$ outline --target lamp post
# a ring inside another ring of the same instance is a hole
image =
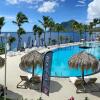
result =
[[[5,72],[4,81],[5,79],[4,86],[5,86],[4,91],[4,100],[6,100],[6,93],[7,87],[6,82],[7,78],[6,80],[7,73],[6,69],[7,71],[7,47],[6,49],[7,44],[7,40],[10,35],[8,34],[9,35],[1,34],[0,33],[0,37],[4,38],[5,40]]]

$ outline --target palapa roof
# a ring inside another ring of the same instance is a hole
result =
[[[1,57],[0,58],[0,67],[3,67],[5,63],[5,59]]]
[[[80,66],[81,70],[87,69],[91,69],[90,68],[93,70],[97,69],[98,67],[99,62],[97,60],[94,56],[88,53],[84,52],[79,52],[81,53],[77,54],[70,58],[69,62],[68,62],[70,66],[70,67],[75,68],[79,68]]]
[[[21,58],[21,61],[19,65],[21,69],[28,67],[36,67],[37,63],[38,64],[41,66],[43,66],[43,61],[42,54],[34,50],[35,51],[32,51],[25,55]]]

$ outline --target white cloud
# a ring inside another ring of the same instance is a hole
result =
[[[83,7],[87,5],[76,4],[78,5],[75,5],[75,7]]]
[[[26,7],[30,9],[35,9],[39,12],[46,12],[44,13],[49,12],[54,12],[56,7],[61,3],[65,2],[66,1],[68,0],[6,0],[7,3],[12,5],[21,4],[22,3],[31,4]]]
[[[6,0],[8,3],[13,5],[16,4],[24,2],[29,4],[41,2],[44,0]]]
[[[88,22],[89,22],[95,18],[100,18],[100,0],[93,0],[88,6],[87,12],[87,16]]]
[[[76,5],[74,6],[77,7],[82,7],[86,6],[86,0],[78,0]]]
[[[83,0],[78,0],[80,1],[76,1],[81,4],[85,4],[85,1]]]
[[[6,0],[8,3],[13,5],[18,3],[18,0]]]
[[[6,19],[10,20],[14,20],[16,18],[13,16],[5,16]]]
[[[16,17],[15,16],[7,15],[0,15],[0,17],[5,17],[5,20],[10,21],[15,19]]]
[[[53,1],[45,1],[47,2],[43,2],[43,3],[38,9],[39,12],[45,12],[43,13],[50,12],[54,12],[55,11],[55,7],[59,4],[57,2]]]

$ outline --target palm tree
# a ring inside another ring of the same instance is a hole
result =
[[[88,25],[84,24],[83,26],[85,34],[85,42],[86,40],[86,33],[88,30]]]
[[[98,20],[98,24],[100,24],[100,17]]]
[[[35,25],[33,27],[33,32],[35,37],[35,41],[36,39],[37,27],[39,26]]]
[[[1,35],[1,30],[5,23],[5,18],[4,17],[0,17],[0,33]],[[1,46],[3,46],[3,41],[1,36]]]
[[[49,18],[50,20],[49,16],[44,16],[42,17],[43,21],[40,21],[39,19],[39,21],[42,25],[44,28],[44,45],[46,46],[45,36],[48,26]]]
[[[26,31],[22,31],[25,30],[21,28],[23,24],[28,22],[28,17],[27,19],[26,15],[21,12],[19,12],[16,17],[16,21],[14,21],[12,22],[18,26],[17,34],[18,36],[18,43],[17,50],[20,50],[20,43],[22,32],[26,33],[24,32]],[[21,34],[20,35],[20,33],[21,33]]]
[[[22,41],[21,35],[22,35],[26,34],[25,30],[23,28],[19,28],[17,31],[18,37],[19,35],[19,40],[18,45],[19,49],[18,50],[22,49],[21,48],[21,39]]]
[[[99,24],[99,18],[94,18],[93,21],[93,25],[95,29],[96,32],[96,25]]]
[[[77,30],[78,21],[77,23],[76,21],[72,23],[72,26],[73,32],[74,30],[73,35],[73,40],[74,42],[74,31],[75,33]]]
[[[82,23],[77,23],[76,28],[77,33],[78,32],[80,36],[80,40],[84,37],[82,37],[84,29]]]
[[[9,47],[10,45],[10,49],[11,51],[12,43],[16,41],[16,38],[11,36],[8,38]]]
[[[93,24],[94,26],[93,22],[90,22],[89,25],[89,36],[91,37],[93,33]]]
[[[55,31],[59,32],[58,33],[58,45],[59,43],[59,33],[64,31],[64,28],[61,24],[57,23],[55,25]]]
[[[57,40],[55,39],[54,40],[53,38],[52,43],[54,46],[57,42]]]
[[[40,28],[38,25],[37,30],[39,41],[39,47],[40,45],[40,38],[42,34],[44,31],[41,27]]]
[[[69,39],[69,37],[67,35],[65,38],[64,36],[65,42],[66,43],[67,43]]]
[[[98,25],[98,20],[100,19],[96,18],[94,19],[93,20],[93,24],[96,28],[97,23]]]
[[[51,33],[54,29],[55,23],[51,17],[49,20],[49,21],[48,25],[50,34],[49,41],[49,46],[51,43]]]
[[[60,35],[60,41],[62,45],[63,39],[64,41],[64,36],[62,35]]]

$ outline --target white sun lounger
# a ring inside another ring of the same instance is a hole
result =
[[[11,56],[9,57],[15,56],[15,52],[13,51],[9,51],[8,53],[7,51],[7,56]]]

